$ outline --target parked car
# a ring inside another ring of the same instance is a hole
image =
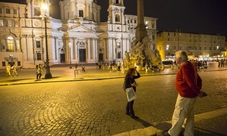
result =
[[[172,60],[163,60],[162,63],[164,68],[169,68],[173,69],[174,63],[174,61]]]

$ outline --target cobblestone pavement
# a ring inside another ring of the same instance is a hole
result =
[[[84,73],[83,78],[88,78],[113,76],[120,77],[115,79],[97,80],[81,80],[84,82],[78,82],[69,78],[73,72],[63,71],[54,73],[56,79],[47,80],[52,81],[58,79],[57,75],[62,81],[66,80],[72,82],[48,82],[44,79],[38,84],[34,80],[32,70],[22,77],[19,76],[14,78],[25,79],[15,81],[15,83],[22,83],[22,81],[35,84],[5,85],[0,86],[0,136],[37,136],[55,135],[90,136],[106,136],[110,135],[123,136],[135,136],[140,135],[144,136],[155,135],[159,135],[163,130],[167,130],[170,126],[170,122],[177,94],[173,86],[175,75],[165,75],[165,72],[160,75],[151,73],[149,77],[143,74],[141,78],[137,80],[138,84],[137,99],[135,102],[135,109],[136,115],[140,117],[138,120],[134,120],[124,114],[125,110],[126,100],[125,95],[122,89],[123,75],[116,72],[111,73],[108,71],[94,74],[88,71],[86,77]],[[196,116],[196,136],[222,136],[227,135],[227,98],[226,100],[227,92],[226,86],[227,80],[227,71],[214,71],[210,72],[200,72],[203,82],[203,90],[207,92],[208,96],[204,98],[198,98],[195,108]],[[7,83],[8,78],[1,78],[0,84]]]

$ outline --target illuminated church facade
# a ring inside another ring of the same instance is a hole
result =
[[[109,0],[108,13],[108,20],[105,22],[100,22],[100,13],[101,7],[98,5],[96,0],[64,0],[59,2],[60,10],[60,19],[51,18],[48,8],[45,9],[42,8],[42,0],[26,0],[27,4],[21,4],[0,2],[0,68],[3,69],[9,64],[11,65],[15,63],[17,67],[29,68],[33,68],[38,64],[45,64],[46,60],[46,53],[48,52],[49,63],[51,67],[52,65],[71,64],[94,64],[100,62],[108,63],[114,61],[118,62],[123,60],[125,51],[129,51],[132,45],[132,42],[135,38],[135,34],[137,22],[137,15],[126,15],[124,12],[125,8],[123,0]],[[152,42],[150,46],[154,49],[156,42],[156,36],[157,30],[156,24],[157,18],[145,17],[144,19],[148,35]],[[49,7],[50,5],[49,0],[45,0],[45,4]]]

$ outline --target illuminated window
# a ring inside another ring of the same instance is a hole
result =
[[[37,60],[41,60],[41,53],[37,53]]]
[[[12,23],[11,20],[7,20],[7,26],[11,27]]]
[[[115,15],[115,20],[116,22],[120,22],[120,17],[117,13],[117,15]]]
[[[0,20],[0,26],[3,26],[3,20]]]
[[[169,50],[169,45],[166,45],[166,50]]]
[[[36,48],[41,48],[41,46],[40,41],[36,41]]]
[[[121,43],[117,42],[117,47],[120,48],[120,44]]]
[[[34,10],[34,16],[40,16],[41,15],[41,11],[39,7],[35,7]]]
[[[16,20],[14,23],[15,28],[16,27],[18,27],[18,22]]]
[[[14,51],[14,44],[13,37],[9,36],[7,39],[7,51],[12,52]]]
[[[6,14],[10,14],[10,9],[7,8],[6,10]]]
[[[18,51],[20,48],[20,44],[19,40],[16,40],[16,47]]]
[[[219,50],[219,46],[217,46],[216,49]]]
[[[16,13],[17,15],[17,9],[13,9],[15,15]]]

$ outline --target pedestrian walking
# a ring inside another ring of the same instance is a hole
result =
[[[224,67],[224,59],[221,59],[221,67]]]
[[[164,132],[163,136],[177,136],[181,133],[182,126],[186,118],[186,121],[184,125],[185,129],[183,133],[184,136],[194,136],[194,107],[196,99],[196,97],[203,97],[207,95],[205,92],[201,91],[202,85],[202,80],[200,76],[198,75],[196,67],[189,61],[186,52],[182,51],[179,51],[175,53],[176,61],[177,64],[180,64],[180,68],[176,76],[175,87],[178,92],[177,101],[176,99],[175,109],[172,118],[172,127],[167,131],[169,132]]]
[[[75,68],[77,71],[78,66],[77,62],[76,64],[75,62]]]
[[[120,61],[118,61],[117,66],[117,71],[120,71],[121,65]]]
[[[6,68],[6,76],[9,77],[7,76],[11,77],[11,68],[9,63]]]
[[[111,73],[113,69],[113,65],[111,61],[109,64],[110,70]]]
[[[15,64],[11,67],[12,73],[12,75],[14,75],[18,76],[17,68]]]
[[[148,64],[146,62],[145,67],[146,74],[148,71]]]
[[[140,76],[139,72],[137,72],[135,68],[130,68],[127,72],[125,76],[124,83],[124,88],[128,89],[127,88],[133,87],[134,91],[135,93],[136,91],[136,86],[138,85],[135,80],[135,79],[140,78]],[[132,117],[130,118],[136,119],[139,117],[135,116],[134,109],[133,110],[134,100],[133,100],[129,102],[127,102],[126,109],[126,114],[130,116]]]
[[[86,73],[85,67],[83,65],[82,70],[82,72]]]
[[[43,72],[43,68],[41,64],[37,65],[36,66],[36,78],[37,80],[41,80],[42,72]]]

